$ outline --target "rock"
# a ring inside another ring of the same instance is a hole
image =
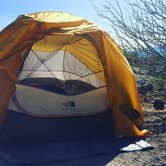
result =
[[[139,80],[138,82],[137,80],[137,85],[139,93],[142,94],[146,94],[148,92],[152,92],[153,90],[153,84],[143,80]]]
[[[152,83],[148,83],[146,86],[147,91],[153,92],[151,91],[153,91],[153,87]]]
[[[153,107],[157,110],[164,110],[165,106],[163,105],[165,104],[163,100],[159,99],[155,99],[153,103]]]

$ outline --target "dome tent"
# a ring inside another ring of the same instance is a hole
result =
[[[61,12],[40,12],[21,16],[20,16],[0,33],[0,85],[0,95],[1,100],[0,107],[0,119],[2,124],[5,117],[5,114],[16,83],[19,83],[15,86],[23,86],[29,84],[35,84],[31,82],[32,78],[37,78],[39,83],[44,78],[53,78],[62,81],[60,85],[66,85],[66,80],[80,80],[85,83],[89,83],[93,86],[88,87],[89,91],[94,90],[97,88],[105,87],[108,95],[108,103],[111,108],[113,127],[116,135],[126,135],[143,136],[145,133],[141,131],[141,127],[143,120],[143,114],[141,109],[134,76],[130,66],[118,47],[108,34],[100,29],[93,23],[82,18]],[[71,102],[69,102],[70,107],[75,104]],[[49,99],[45,98],[46,104]],[[92,98],[96,99],[96,94]],[[19,85],[20,81],[23,84]],[[69,95],[74,97],[74,94]]]

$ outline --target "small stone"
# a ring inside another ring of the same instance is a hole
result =
[[[153,103],[153,107],[157,110],[164,110],[165,106],[163,105],[165,104],[163,100],[159,99],[155,99]]]

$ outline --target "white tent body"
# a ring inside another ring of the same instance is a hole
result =
[[[107,110],[109,105],[106,89],[105,87],[93,90],[89,92],[78,95],[72,96],[67,96],[50,92],[43,90],[35,88],[22,85],[17,85],[16,87],[16,91],[15,95],[11,98],[9,106],[9,110],[17,111],[18,112],[28,114],[32,116],[41,117],[51,117],[49,118],[58,117],[65,117],[82,116],[93,115]]]

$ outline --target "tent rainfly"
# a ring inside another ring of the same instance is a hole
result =
[[[141,108],[134,75],[130,66],[126,59],[112,38],[95,24],[82,18],[61,12],[39,12],[31,14],[19,16],[16,20],[9,25],[0,32],[0,110],[0,121],[2,126],[8,108],[12,109],[16,111],[22,110],[26,113],[32,116],[44,117],[45,114],[48,118],[55,117],[57,109],[57,117],[70,116],[82,116],[97,113],[95,110],[99,111],[109,107],[112,114],[113,129],[116,135],[143,136],[146,134],[146,130],[142,130],[143,116]],[[78,81],[77,94],[73,89],[73,81]],[[61,102],[63,99],[62,109],[59,103],[52,105],[52,103]],[[16,99],[14,103],[11,102],[11,95]],[[42,104],[44,105],[42,111],[37,106]],[[56,90],[52,87],[58,83]],[[26,98],[29,94],[29,100]],[[56,96],[54,100],[54,93]],[[65,110],[63,106],[66,106]],[[35,105],[33,109],[33,104]]]

